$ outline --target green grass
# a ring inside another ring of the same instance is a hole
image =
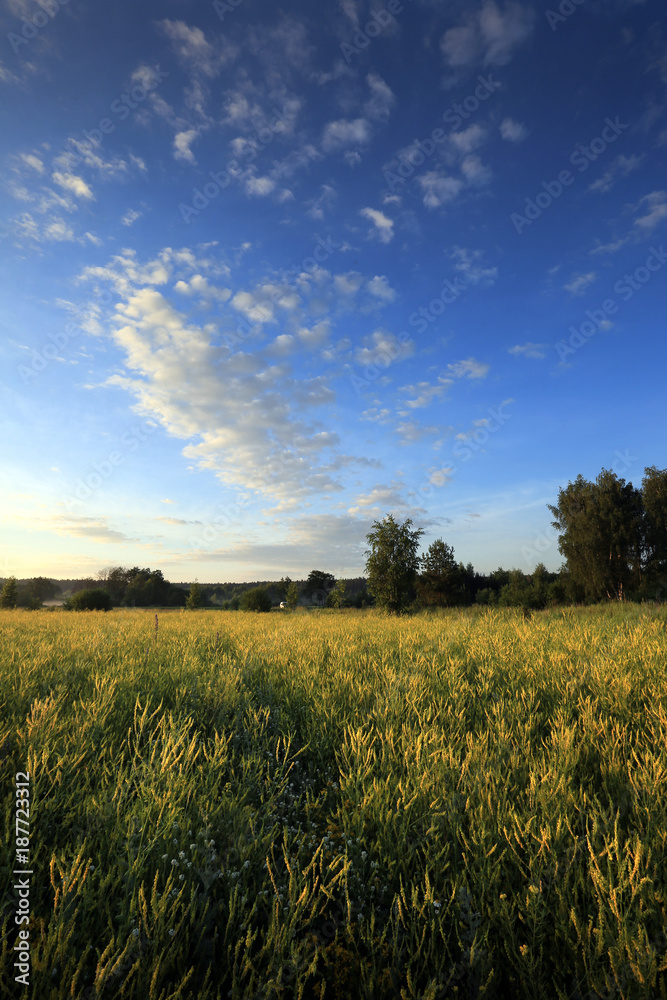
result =
[[[45,999],[126,997],[142,1000],[253,998],[555,998],[667,999],[667,623],[664,611],[632,606],[553,610],[525,619],[514,611],[452,611],[401,619],[363,612],[257,615],[234,612],[172,612],[144,613],[0,612],[0,772],[6,835],[2,855],[2,998],[26,993],[14,981],[14,775],[27,769],[31,776],[31,996]]]

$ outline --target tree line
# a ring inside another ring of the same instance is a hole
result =
[[[144,607],[216,607],[226,610],[269,611],[278,604],[294,609],[304,600],[321,607],[340,608],[376,606],[392,612],[422,608],[463,606],[474,604],[538,609],[562,604],[593,603],[603,600],[661,601],[667,597],[667,470],[646,467],[640,488],[604,468],[594,482],[580,476],[559,491],[556,504],[549,506],[564,562],[558,572],[548,571],[542,562],[528,575],[519,569],[500,569],[485,575],[455,559],[453,548],[439,537],[424,554],[418,554],[423,529],[413,529],[410,518],[400,525],[390,513],[367,534],[366,577],[340,581],[324,570],[312,570],[305,582],[292,581],[288,576],[263,584],[177,585],[166,580],[160,570],[113,567],[100,571],[97,580],[78,581],[64,606],[76,609],[106,609],[115,606]],[[0,607],[38,607],[58,591],[55,583],[40,576],[19,587],[15,577],[6,581],[0,595]]]

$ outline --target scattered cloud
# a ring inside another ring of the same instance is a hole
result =
[[[360,210],[359,214],[370,221],[374,227],[371,231],[381,243],[389,243],[392,239],[394,235],[394,222],[381,212],[372,208],[367,207]]]
[[[572,295],[582,295],[591,283],[595,281],[597,277],[596,271],[583,274],[573,275],[570,281],[562,287]]]
[[[493,0],[486,0],[477,13],[467,16],[463,24],[449,29],[442,37],[440,47],[447,65],[453,69],[470,68],[476,65],[489,66],[504,66],[510,61],[516,49],[526,41],[532,33],[536,18],[535,12],[529,7],[516,2],[509,2],[502,8]]]
[[[528,136],[528,130],[524,124],[516,122],[511,118],[505,118],[500,126],[500,132],[503,139],[510,142],[521,142]]]
[[[142,213],[132,209],[129,209],[123,216],[121,220],[122,225],[129,227],[130,226],[141,217]]]
[[[516,356],[523,356],[534,359],[542,359],[546,357],[544,344],[529,342],[522,345],[516,345],[510,348],[509,349],[509,353]]]
[[[457,178],[446,175],[437,171],[430,171],[417,178],[424,193],[423,202],[427,208],[437,208],[455,199],[464,187],[463,181]]]
[[[60,187],[71,192],[77,197],[87,200],[94,200],[94,195],[90,188],[82,178],[73,174],[60,172],[57,171],[52,174],[52,180]]]
[[[650,194],[645,196],[640,200],[640,204],[645,205],[648,210],[646,214],[636,219],[635,224],[641,231],[646,232],[653,230],[659,223],[667,217],[667,192],[663,191],[655,191]]]
[[[607,193],[611,191],[618,178],[627,176],[641,165],[645,159],[645,154],[628,156],[619,155],[614,161],[609,169],[599,178],[589,186],[588,190],[600,193]]]
[[[350,146],[362,146],[369,142],[371,137],[371,131],[368,121],[362,117],[352,120],[341,119],[327,123],[325,127],[322,139],[322,148],[327,152],[335,152]]]
[[[490,368],[489,364],[482,363],[471,357],[467,359],[448,365],[447,371],[454,377],[461,378],[480,379],[486,377]]]
[[[455,267],[463,276],[469,285],[491,285],[498,276],[498,267],[484,267],[481,262],[483,257],[483,252],[479,250],[470,250],[456,245],[450,253],[451,258],[455,263]]]

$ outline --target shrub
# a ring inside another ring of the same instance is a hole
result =
[[[86,610],[95,610],[108,611],[112,609],[113,603],[111,596],[107,591],[101,588],[92,588],[79,591],[65,601],[63,606],[67,610],[81,611]]]

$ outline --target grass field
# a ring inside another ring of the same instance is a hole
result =
[[[525,619],[512,610],[387,618],[364,612],[283,613],[175,612],[151,613],[0,612],[0,772],[3,794],[1,997],[74,998],[327,998],[667,998],[667,619],[664,610],[630,607],[553,610]],[[30,773],[30,988],[15,984],[15,773]]]

